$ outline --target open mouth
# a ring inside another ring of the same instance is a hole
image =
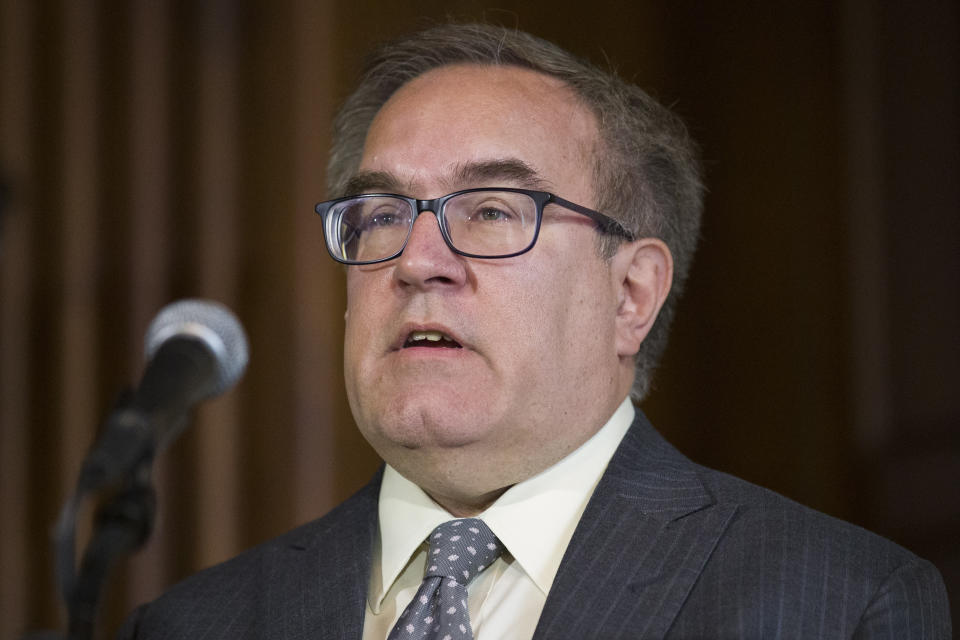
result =
[[[440,348],[454,348],[459,349],[463,346],[445,334],[438,331],[413,331],[408,336],[402,348],[417,347]]]

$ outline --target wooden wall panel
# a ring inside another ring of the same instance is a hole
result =
[[[170,61],[174,46],[169,1],[130,3],[123,28],[128,34],[128,50],[112,52],[126,60],[125,72],[129,93],[126,103],[126,130],[129,136],[123,143],[130,192],[122,214],[128,224],[126,236],[119,239],[129,249],[128,262],[125,266],[129,279],[124,296],[127,307],[116,310],[125,318],[123,323],[129,349],[126,353],[127,371],[136,373],[141,369],[144,328],[159,308],[169,301],[171,273],[179,242],[179,235],[174,227],[176,212],[171,208],[174,184],[171,172],[173,133],[171,122],[172,87],[169,81]],[[148,547],[136,556],[130,565],[127,592],[134,601],[149,598],[175,577],[170,557],[177,557],[165,503],[160,509],[155,532]],[[162,457],[156,468],[156,481],[161,501],[165,498],[175,473],[168,457]]]
[[[317,216],[312,213],[314,204],[326,197],[323,188],[326,158],[335,99],[331,88],[335,55],[336,17],[331,6],[304,0],[294,3],[293,48],[293,93],[291,114],[294,124],[291,218],[294,232],[294,343],[296,442],[291,478],[295,489],[293,517],[296,522],[305,522],[330,509],[343,496],[338,487],[357,487],[357,477],[342,478],[345,469],[352,471],[352,456],[330,455],[338,450],[338,432],[352,434],[354,428],[343,401],[344,394],[340,371],[342,356],[342,318],[345,307],[342,269],[328,260],[321,236],[317,234]],[[369,472],[369,465],[359,464],[361,473]]]
[[[45,585],[38,584],[36,573],[38,568],[29,553],[31,498],[27,474],[31,436],[32,359],[27,339],[30,329],[35,280],[33,270],[26,267],[36,260],[33,248],[35,221],[30,214],[31,168],[35,153],[30,140],[34,122],[34,111],[32,87],[35,12],[32,3],[21,0],[3,0],[0,4],[0,165],[3,195],[0,199],[0,359],[0,637],[12,637],[25,627],[32,594],[39,592]]]
[[[125,563],[110,587],[103,616],[105,636],[136,603],[156,595],[174,581],[328,510],[364,482],[378,462],[353,426],[342,383],[343,271],[327,258],[312,205],[323,197],[323,174],[333,110],[355,79],[362,55],[378,39],[451,16],[518,25],[603,64],[605,59],[684,115],[704,149],[709,190],[702,248],[654,394],[644,405],[661,429],[692,457],[893,537],[939,562],[953,590],[960,584],[958,501],[943,495],[960,453],[956,379],[957,260],[958,62],[957,7],[935,0],[908,14],[875,0],[797,3],[743,2],[500,2],[495,9],[473,0],[357,3],[336,0],[103,2],[96,0],[0,0],[0,185],[7,187],[0,214],[0,638],[31,628],[54,627],[62,620],[50,571],[49,530],[91,438],[121,388],[139,377],[145,326],[163,304],[182,297],[211,297],[231,305],[248,330],[252,355],[248,374],[232,392],[201,407],[192,426],[158,463],[160,509],[156,532],[147,549]]]
[[[239,257],[239,230],[234,222],[240,204],[239,189],[238,137],[240,133],[238,96],[241,73],[238,57],[241,46],[239,17],[235,2],[222,1],[202,3],[196,10],[194,65],[196,92],[194,119],[195,142],[187,149],[196,169],[189,190],[194,196],[197,220],[194,224],[199,238],[197,267],[199,288],[203,296],[221,300],[235,300],[241,285],[236,268]],[[205,567],[236,554],[241,548],[238,535],[240,502],[239,479],[242,472],[239,460],[242,418],[236,394],[231,394],[219,402],[204,407],[198,417],[197,450],[191,469],[196,485],[195,519],[197,548],[193,556],[194,562]]]

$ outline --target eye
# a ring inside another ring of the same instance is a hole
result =
[[[518,210],[514,203],[502,197],[488,197],[469,204],[468,209],[469,214],[465,217],[469,222],[478,223],[507,223],[516,221],[518,214]]]
[[[451,225],[460,225],[464,228],[472,228],[471,233],[477,233],[488,227],[491,233],[501,233],[501,227],[526,226],[530,221],[535,220],[535,202],[523,193],[497,190],[477,189],[466,191],[457,195],[447,202],[446,213]]]
[[[365,221],[364,228],[369,229],[382,228],[407,225],[407,217],[401,208],[392,204],[381,204],[370,210],[365,213]]]
[[[373,227],[380,226],[389,226],[397,224],[399,216],[394,212],[377,213],[370,217],[367,225]]]
[[[472,218],[481,222],[486,222],[507,221],[513,217],[512,213],[502,208],[490,206],[486,206],[479,209],[473,214]]]

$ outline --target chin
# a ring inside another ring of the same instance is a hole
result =
[[[476,410],[480,407],[470,407],[435,396],[415,397],[406,396],[386,402],[360,429],[378,452],[383,447],[400,447],[404,449],[455,449],[469,446],[483,439],[490,428],[490,413]]]

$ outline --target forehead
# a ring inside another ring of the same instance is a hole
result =
[[[418,197],[429,197],[422,191],[452,189],[479,186],[483,179],[462,168],[466,166],[520,163],[532,169],[540,187],[563,195],[592,198],[592,180],[595,148],[598,136],[595,116],[560,79],[517,67],[466,65],[453,65],[432,70],[405,84],[383,106],[371,124],[360,165],[362,175],[385,174],[408,189],[419,189]],[[470,176],[471,184],[465,184],[465,176]],[[511,176],[502,176],[509,183]]]

